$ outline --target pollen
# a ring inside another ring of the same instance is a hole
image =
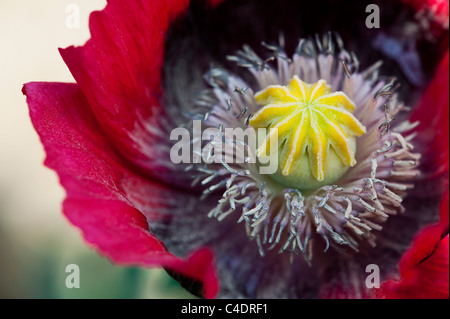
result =
[[[254,97],[257,104],[263,106],[250,120],[250,124],[255,128],[266,128],[270,132],[258,146],[257,153],[259,157],[266,156],[272,138],[277,138],[279,147],[279,163],[282,176],[287,177],[294,181],[292,186],[303,188],[321,182],[329,182],[340,177],[347,168],[355,165],[355,138],[364,134],[366,129],[353,114],[355,103],[342,91],[332,92],[325,80],[320,80],[311,84],[304,82],[295,74],[287,86],[272,85],[256,93]]]

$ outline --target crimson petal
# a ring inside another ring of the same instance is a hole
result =
[[[90,17],[91,39],[82,47],[70,47],[59,50],[63,58],[91,106],[100,125],[117,150],[134,164],[156,177],[164,175],[164,167],[157,166],[158,158],[150,158],[155,152],[146,151],[140,141],[145,141],[145,146],[161,144],[151,129],[165,129],[157,119],[165,112],[161,109],[160,101],[162,96],[161,83],[161,72],[166,31],[170,22],[184,10],[186,10],[189,0],[179,1],[124,1],[110,0],[103,11],[92,13]]]
[[[435,19],[440,23],[448,27],[449,7],[449,0],[402,0],[406,3],[414,8],[418,12],[419,12],[425,9],[431,10]]]
[[[428,170],[431,174],[431,178],[443,175],[448,186],[449,156],[449,89],[449,53],[448,51],[438,67],[434,77],[428,88],[411,117],[411,121],[420,121],[420,125],[418,129],[421,144],[427,145],[426,154],[423,156],[427,159],[431,159],[431,163],[426,163]]]
[[[57,172],[61,183],[66,190],[67,196],[63,206],[64,213],[71,222],[82,230],[85,240],[116,263],[128,265],[154,266],[159,265],[173,269],[181,274],[203,282],[206,297],[214,297],[219,289],[213,265],[213,254],[205,247],[193,253],[185,261],[168,253],[164,245],[148,230],[148,221],[164,218],[165,213],[184,208],[171,199],[180,198],[183,203],[191,199],[187,196],[133,174],[109,144],[107,138],[98,128],[98,124],[84,95],[76,84],[50,83],[27,83],[22,90],[26,96],[33,124],[39,135],[47,153],[45,164]]]

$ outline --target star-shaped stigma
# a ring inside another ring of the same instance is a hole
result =
[[[305,83],[295,75],[287,86],[275,85],[269,86],[255,94],[255,99],[258,104],[264,106],[250,119],[250,124],[255,128],[265,128],[270,130],[265,139],[257,151],[257,156],[264,156],[273,137],[277,136],[279,146],[287,149],[286,155],[282,160],[282,175],[289,175],[295,161],[307,152],[312,175],[319,181],[323,181],[326,173],[326,162],[330,145],[346,166],[354,166],[356,162],[354,152],[350,141],[356,136],[360,136],[365,133],[366,129],[353,115],[355,104],[341,91],[331,92],[330,86],[323,80],[310,84]]]

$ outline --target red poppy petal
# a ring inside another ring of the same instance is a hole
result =
[[[430,8],[431,9],[435,12],[439,14],[444,14],[449,15],[449,4],[448,0],[403,0],[404,2],[409,4],[415,7],[417,11],[418,11],[426,7]]]
[[[368,299],[372,298],[372,296],[367,288],[366,288],[364,280],[361,280],[361,278],[355,278],[355,284],[352,283],[352,276],[341,281],[337,280],[328,282],[322,282],[320,285],[320,290],[318,298],[323,299]],[[351,276],[353,274],[348,274]]]
[[[160,0],[150,1],[139,0],[135,1],[126,1],[110,0],[104,10],[92,13],[90,17],[91,39],[82,47],[70,47],[60,50],[62,56],[91,106],[100,125],[112,141],[114,146],[127,158],[147,172],[157,169],[137,141],[146,141],[147,145],[155,145],[159,142],[151,131],[139,129],[146,124],[157,125],[162,121],[147,122],[149,118],[161,116],[160,99],[162,94],[161,85],[161,74],[165,36],[170,21],[187,8],[188,1],[164,1]]]
[[[392,299],[404,299],[402,298],[422,299],[449,298],[449,246],[448,225],[449,203],[448,191],[441,205],[441,224],[428,227],[421,232],[415,239],[411,249],[404,254],[399,264],[400,272],[400,280],[390,280],[383,283],[380,289],[376,292],[378,297]],[[441,239],[446,232],[445,238]]]
[[[47,154],[45,164],[56,171],[67,193],[63,208],[67,218],[82,230],[85,239],[113,261],[121,264],[149,266],[158,265],[169,267],[182,274],[203,281],[206,297],[213,297],[217,293],[218,285],[213,266],[213,255],[207,250],[203,249],[195,253],[186,261],[169,254],[162,243],[149,231],[148,221],[168,213],[174,209],[182,209],[174,206],[170,198],[181,198],[180,201],[188,200],[175,191],[144,179],[130,172],[102,133],[98,129],[98,124],[84,95],[76,84],[48,83],[27,83],[22,91],[26,94],[33,124],[41,139]]]
[[[415,242],[411,249],[405,253],[399,265],[407,271],[410,268],[420,263],[431,255],[434,251],[442,238],[448,234],[449,208],[449,194],[447,190],[446,194],[443,198],[440,208],[440,219],[439,224],[430,226],[426,228],[416,237]]]
[[[174,19],[178,17],[178,15],[186,11],[188,7],[190,0],[166,0],[167,4],[167,6],[169,22],[174,20]],[[155,2],[157,1],[152,1]]]
[[[447,191],[441,203],[440,214],[440,225],[442,233],[444,234],[449,232],[449,192]]]
[[[449,53],[448,51],[438,67],[435,75],[429,86],[411,117],[411,121],[421,121],[417,131],[419,132],[422,145],[429,145],[426,150],[426,154],[423,154],[425,159],[430,159],[431,164],[428,164],[434,176],[445,175],[448,185],[449,157],[449,89]]]

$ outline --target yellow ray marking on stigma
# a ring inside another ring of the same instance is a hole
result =
[[[326,94],[330,93],[330,87],[325,83],[327,82],[323,80],[319,80],[319,81],[312,85],[311,84],[312,90],[309,90],[311,91],[307,93],[309,101],[308,103],[311,104],[316,98],[317,97],[321,97]]]
[[[283,138],[286,134],[283,133],[286,133],[294,124],[292,122],[300,111],[298,111],[280,120],[276,125],[272,127],[261,146],[258,148],[257,153],[258,156],[265,156],[266,152],[267,146],[270,145],[270,140],[275,133],[276,133],[279,140]]]
[[[264,109],[262,109],[255,113],[252,117],[254,121],[258,121],[260,123],[266,123],[268,124],[260,125],[265,127],[273,123],[279,115],[280,110],[283,109],[283,114],[289,114],[293,112],[297,103],[289,103],[285,104],[271,104],[267,105]]]
[[[325,159],[327,155],[327,147],[326,149],[327,142],[326,138],[320,128],[317,118],[313,116],[311,108],[310,111],[310,121],[311,127],[314,133],[309,136],[311,140],[311,145],[307,145],[312,147],[309,153],[310,163],[312,170],[313,175],[316,179],[320,181],[324,180],[325,175],[324,172],[324,165]]]
[[[282,175],[288,175],[292,173],[292,168],[296,161],[308,152],[309,165],[312,174],[316,180],[323,181],[326,173],[326,162],[330,147],[333,149],[345,166],[352,166],[356,164],[355,156],[350,139],[356,136],[360,136],[366,132],[366,128],[353,114],[356,104],[343,92],[332,92],[330,87],[323,79],[311,84],[306,83],[294,76],[287,86],[275,85],[269,86],[255,94],[255,100],[258,104],[264,106],[250,119],[250,123],[254,128],[278,129],[278,145],[284,147],[284,157],[282,161]],[[264,154],[273,135],[273,131],[267,135],[258,149],[258,156]]]
[[[341,125],[346,127],[351,135],[360,136],[366,133],[366,127],[356,120],[352,113],[344,109],[340,109],[340,108],[322,104],[318,104],[322,107],[321,112],[323,113],[336,124],[338,123]]]
[[[260,91],[255,94],[255,99],[258,104],[262,105],[282,103],[285,104],[287,103],[298,102],[298,98],[292,95],[288,88],[284,86],[276,85],[267,87],[265,90]]]
[[[343,162],[348,166],[354,166],[356,163],[352,149],[347,134],[339,126],[334,123],[326,116],[321,112],[315,109],[314,112],[321,116],[328,126],[326,133],[329,139],[330,143],[333,147],[336,152]]]

